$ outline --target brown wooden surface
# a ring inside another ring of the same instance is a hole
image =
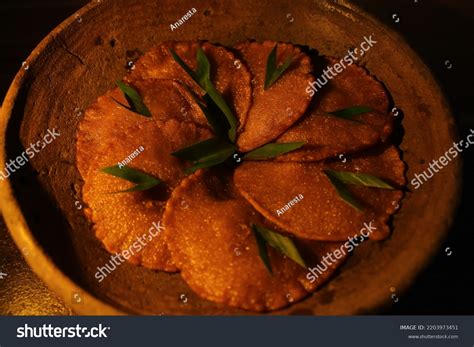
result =
[[[465,136],[469,128],[474,128],[473,115],[471,110],[472,90],[472,72],[471,63],[474,57],[474,51],[471,47],[470,38],[473,27],[474,6],[471,0],[406,1],[374,0],[358,0],[353,2],[358,4],[401,33],[431,68],[448,96],[460,126],[461,136]],[[469,248],[472,243],[474,221],[470,208],[470,193],[474,191],[472,182],[466,179],[464,187],[464,198],[453,231],[439,255],[422,275],[409,293],[399,301],[389,313],[394,314],[474,314],[474,306],[472,295],[474,284],[471,266],[474,259],[473,253]],[[0,27],[3,34],[0,40],[0,95],[2,99],[13,77],[29,53],[46,34],[68,16],[87,2],[82,0],[18,0],[0,2]],[[0,280],[0,314],[70,314],[71,303],[61,303],[31,271],[23,260],[20,251],[16,249],[1,220],[0,222],[0,271],[7,273],[6,277]],[[465,157],[465,179],[468,171],[472,174],[473,155],[469,152]],[[452,61],[453,69],[446,69],[445,60]],[[453,253],[448,257],[445,251],[445,247],[450,247]],[[400,23],[394,23],[393,14],[400,16]]]

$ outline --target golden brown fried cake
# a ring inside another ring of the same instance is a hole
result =
[[[84,118],[80,121],[77,137],[77,158],[78,168],[82,177],[86,177],[89,168],[89,164],[95,162],[108,153],[111,148],[101,149],[109,138],[114,144],[121,141],[122,136],[130,126],[141,124],[146,122],[150,119],[127,109],[123,105],[129,106],[123,94],[117,87],[101,96],[86,110]],[[140,94],[144,102],[159,125],[167,124],[168,126],[182,122],[192,122],[202,128],[187,126],[184,130],[189,129],[210,135],[209,126],[204,114],[186,90],[177,82],[170,80],[149,79],[136,81],[132,85]],[[165,122],[173,118],[174,122]],[[189,138],[194,139],[193,135]],[[124,158],[130,154],[129,152]]]
[[[85,213],[94,224],[94,229],[98,238],[102,241],[109,252],[114,253],[130,249],[139,237],[148,235],[148,230],[161,220],[164,206],[172,188],[184,177],[184,164],[169,153],[212,136],[210,131],[197,125],[193,122],[185,122],[172,119],[166,121],[156,120],[158,112],[172,105],[188,107],[187,101],[170,87],[155,95],[156,101],[146,102],[156,92],[154,80],[146,81],[151,86],[140,91],[154,118],[148,118],[130,111],[112,99],[127,104],[121,92],[116,89],[99,98],[86,112],[84,118],[80,123],[77,138],[77,156],[78,168],[84,180],[83,198],[89,207]],[[101,168],[115,165],[126,160],[135,152],[131,161],[122,164],[145,172],[164,181],[163,185],[144,192],[111,194],[109,193],[130,188],[133,184],[125,180],[100,172]],[[159,235],[129,260],[135,264],[141,264],[149,268],[174,271],[163,236]],[[195,108],[191,107],[188,110],[190,116]],[[162,80],[160,84],[169,82]]]
[[[328,115],[312,113],[303,118],[300,122],[288,130],[275,141],[279,143],[302,142],[306,144],[299,149],[277,157],[276,161],[317,161],[336,156],[340,154],[354,153],[366,148],[380,141],[380,134],[371,126],[366,124],[343,119]],[[379,114],[378,117],[385,117]]]
[[[132,83],[133,87],[139,92],[142,97],[143,102],[147,105],[154,119],[162,121],[173,119],[183,122],[193,122],[202,127],[210,129],[210,125],[201,109],[181,83],[167,79],[147,79],[145,80],[138,80]]]
[[[243,43],[236,46],[244,60],[247,64],[253,76],[252,84],[253,88],[252,94],[253,100],[245,126],[237,141],[240,150],[246,152],[261,146],[275,139],[283,133],[304,114],[311,98],[305,90],[309,82],[312,82],[314,78],[311,74],[312,69],[310,58],[298,48],[291,44],[279,43],[277,50],[277,65],[281,64],[287,57],[292,56],[293,60],[292,64],[274,84],[265,91],[264,87],[267,59],[276,42],[272,41],[267,41],[263,43]]]
[[[389,103],[389,97],[383,85],[364,68],[358,65],[352,64],[335,77],[329,80],[329,82],[316,92],[314,98],[315,107],[313,113],[322,114],[339,110],[355,106],[367,106],[380,113],[371,113],[360,115],[356,119],[370,125],[380,134],[380,138],[384,140],[389,136],[392,131],[393,124],[393,116],[388,113]],[[328,66],[331,66],[340,61],[332,57],[324,57]],[[320,79],[322,77],[316,76]]]
[[[127,128],[118,141],[108,138],[102,139],[105,143],[103,154],[100,159],[90,164],[90,169],[85,179],[83,190],[83,198],[89,207],[85,213],[94,224],[95,233],[109,252],[116,253],[131,249],[139,237],[145,236],[155,223],[155,234],[157,225],[162,219],[165,203],[174,186],[178,184],[184,175],[184,164],[169,154],[173,151],[199,139],[201,135],[193,123],[180,123],[174,120],[168,121],[159,128],[152,119],[147,122]],[[101,168],[115,165],[126,158],[142,145],[143,151],[134,158],[128,166],[163,180],[163,184],[149,190],[141,192],[111,194],[111,193],[131,188],[134,184],[125,180],[100,172]],[[171,261],[163,236],[160,234],[130,260],[134,264],[140,264],[149,268],[170,271],[176,270]],[[172,144],[177,138],[181,143],[177,146]]]
[[[121,92],[116,88],[99,97],[86,111],[84,117],[80,122],[78,127],[76,149],[77,167],[82,177],[85,178],[91,165],[101,159],[102,155],[111,149],[101,150],[108,142],[103,139],[109,139],[109,141],[119,142],[123,135],[130,126],[138,125],[150,121],[145,117],[141,116],[128,110],[117,103],[114,99],[126,104],[126,100]]]
[[[302,141],[306,143],[303,147],[293,152],[278,158],[279,161],[316,161],[341,154],[357,152],[377,143],[386,141],[393,129],[393,117],[387,113],[389,101],[388,96],[383,86],[362,67],[355,65],[350,65],[315,93],[314,107],[300,121],[278,138],[276,142],[298,142]],[[335,111],[354,106],[370,106],[374,111],[353,117],[360,123],[339,119],[326,113]],[[324,59],[329,66],[338,62],[335,58],[329,57]]]
[[[117,194],[109,194],[121,188],[129,188],[124,181],[102,173],[98,173],[90,178],[86,184],[83,195],[90,208],[85,210],[86,215],[94,224],[93,229],[97,237],[104,245],[108,252],[113,254],[125,252],[129,252],[129,262],[135,265],[142,265],[147,268],[172,272],[177,270],[170,258],[168,249],[163,237],[163,231],[159,229],[163,226],[162,218],[165,202],[157,200],[150,192],[144,192]],[[158,187],[155,192],[159,191]]]
[[[151,50],[135,62],[135,68],[125,79],[132,82],[138,79],[158,78],[161,79],[172,79],[180,81],[188,85],[197,93],[202,95],[202,89],[197,85],[174,59],[168,51],[172,48],[192,70],[196,72],[197,62],[196,58],[197,50],[200,44],[211,65],[211,80],[217,89],[224,97],[234,111],[242,127],[245,123],[251,102],[251,76],[246,66],[236,59],[233,53],[221,46],[216,46],[206,42],[201,44],[197,42],[166,42]]]
[[[149,121],[138,126],[129,127],[126,133],[122,134],[119,141],[113,141],[106,139],[110,147],[110,152],[100,160],[93,163],[85,182],[83,189],[83,198],[89,207],[85,213],[94,224],[95,233],[109,252],[116,253],[128,250],[138,238],[147,235],[149,229],[153,227],[153,223],[162,223],[162,215],[167,196],[171,187],[178,183],[183,174],[184,169],[179,161],[169,156],[170,148],[161,142],[162,133],[153,120]],[[122,161],[141,146],[145,149],[128,165],[153,176],[161,178],[165,183],[149,191],[130,193],[110,193],[131,188],[135,184],[99,171],[103,167],[113,166]],[[145,250],[151,248],[153,252],[147,251],[151,259],[144,259],[145,251],[138,252],[130,259],[130,263],[147,265],[151,268],[172,271],[176,270],[171,261],[162,233],[147,244]]]
[[[246,162],[236,169],[234,176],[235,185],[244,197],[261,213],[272,222],[296,236],[314,240],[329,241],[342,241],[358,232],[364,224],[372,221],[376,228],[370,236],[371,239],[383,239],[389,235],[388,219],[394,212],[403,195],[401,190],[388,190],[368,187],[348,185],[348,190],[367,207],[364,212],[359,212],[342,200],[323,171],[325,169],[365,173],[374,175],[398,187],[405,185],[404,171],[405,167],[396,148],[392,146],[385,149],[372,150],[361,154],[345,163],[338,161],[324,163],[268,162]],[[286,210],[281,209],[296,197],[300,197],[299,201]]]
[[[306,277],[308,271],[268,246],[273,275],[269,274],[258,254],[257,244],[250,227],[251,223],[264,224],[262,217],[242,198],[233,194],[231,187],[211,171],[201,170],[184,180],[174,192],[166,207],[165,222],[167,228],[165,232],[166,240],[171,251],[173,260],[180,270],[183,278],[194,291],[206,299],[249,310],[261,311],[278,309],[305,297],[328,279],[343,259],[338,260],[319,278],[311,283]],[[310,248],[313,255],[309,260],[308,266],[317,264],[326,253],[340,247],[339,243],[306,243],[306,247]]]
[[[384,87],[381,83],[368,73],[366,69],[356,64],[352,64],[336,76],[329,80],[327,84],[322,86],[315,94],[316,111],[320,113],[332,112],[337,110],[354,106],[368,106],[379,112],[384,113],[388,113],[389,101],[388,95]],[[331,66],[340,61],[333,57],[325,57],[324,59],[327,66]],[[320,81],[321,76],[316,76]]]

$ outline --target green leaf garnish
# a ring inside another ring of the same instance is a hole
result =
[[[263,160],[271,158],[290,152],[299,148],[303,146],[306,142],[295,142],[293,143],[272,143],[265,145],[250,152],[244,155],[242,159],[249,160]]]
[[[325,170],[326,173],[330,172],[333,177],[337,177],[338,180],[346,184],[357,185],[378,188],[385,189],[389,189],[393,190],[395,188],[386,182],[379,178],[373,175],[362,173],[356,173],[345,171]]]
[[[350,192],[345,185],[337,176],[333,174],[332,170],[324,170],[324,172],[336,190],[341,199],[355,209],[361,212],[365,209],[363,206]]]
[[[348,120],[354,120],[353,118],[356,116],[366,113],[374,111],[372,108],[365,106],[355,106],[347,108],[338,110],[333,112],[329,112],[328,114],[341,118]]]
[[[196,73],[197,82],[203,89],[207,91],[208,90],[204,87],[208,84],[212,85],[212,82],[210,80],[210,72],[211,68],[210,63],[207,57],[201,47],[198,47],[197,52],[197,64],[198,62]]]
[[[252,224],[251,227],[257,241],[260,256],[265,265],[271,274],[272,272],[271,266],[265,243],[269,245],[281,253],[294,261],[302,267],[306,268],[306,265],[294,243],[291,239],[285,236],[255,224]]]
[[[136,89],[131,86],[124,83],[120,81],[116,81],[117,85],[124,95],[129,105],[129,106],[124,105],[116,100],[114,99],[119,104],[133,112],[137,113],[146,117],[152,117],[151,113],[144,103],[140,95]]]
[[[147,190],[161,183],[161,180],[137,170],[133,169],[129,167],[125,166],[121,168],[118,165],[114,166],[108,167],[101,169],[101,171],[108,174],[131,182],[136,184],[135,186],[129,189],[115,192],[116,193],[120,193],[142,191]]]
[[[288,57],[278,68],[277,65],[277,45],[276,44],[268,56],[267,60],[266,71],[265,77],[264,90],[266,90],[273,85],[284,72],[290,65],[293,59],[292,57]]]
[[[172,153],[173,156],[192,162],[194,165],[186,170],[187,175],[193,173],[199,169],[210,167],[223,163],[225,161],[236,152],[237,148],[234,144],[220,140],[220,139],[213,138],[195,144]]]
[[[187,89],[193,99],[198,105],[204,114],[207,120],[213,129],[215,134],[219,137],[225,136],[229,128],[229,125],[225,116],[220,109],[209,96],[208,94],[203,95],[204,103],[201,101],[187,85],[184,85],[185,89]]]
[[[208,153],[210,153],[215,150],[215,148],[221,141],[216,138],[212,138],[194,144],[190,146],[181,149],[170,154],[176,157],[183,160],[194,162],[198,161],[202,158]]]
[[[263,237],[256,229],[257,227],[256,225],[252,224],[252,229],[254,236],[255,237],[260,257],[265,266],[271,275],[273,273],[269,257],[265,239]]]
[[[198,81],[198,79],[194,71],[179,57],[173,49],[169,49],[169,51],[173,58],[186,72],[194,81],[200,85]],[[199,66],[198,69],[199,71]]]
[[[226,117],[229,124],[228,137],[231,142],[235,142],[236,138],[237,128],[237,120],[233,114],[233,113],[223,98],[214,87],[211,83],[206,91],[209,96],[224,114]]]
[[[215,88],[210,79],[210,62],[200,46],[197,52],[197,69],[195,73],[171,48],[170,53],[175,61],[183,68],[186,72],[209,96],[209,97],[217,106],[225,116],[229,125],[227,135],[231,142],[235,142],[237,126],[237,120],[230,108],[227,104],[224,99]]]

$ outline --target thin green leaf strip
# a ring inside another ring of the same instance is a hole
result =
[[[227,120],[225,116],[220,109],[209,96],[208,94],[203,95],[204,103],[199,99],[189,87],[185,85],[185,87],[188,91],[193,99],[198,105],[204,114],[207,120],[213,129],[215,134],[219,137],[227,136],[227,132],[229,129],[229,125]]]
[[[305,268],[307,267],[303,259],[295,245],[293,241],[289,238],[276,232],[266,228],[253,224],[252,225],[252,229],[255,235],[259,235],[267,244],[281,253],[294,261],[301,266]],[[265,263],[264,257],[260,254],[263,262]],[[270,264],[268,259],[267,260],[268,264],[267,269]],[[259,241],[257,237],[257,244]],[[260,251],[260,245],[259,248]]]
[[[194,81],[199,84],[198,80],[195,73],[194,72],[176,53],[174,50],[170,49],[169,51],[173,58],[186,72]]]
[[[342,109],[332,112],[328,113],[331,115],[348,120],[354,120],[354,116],[355,117],[359,115],[375,111],[371,108],[366,106],[354,106],[348,108]]]
[[[252,224],[252,229],[254,236],[255,237],[260,257],[267,270],[268,270],[270,274],[273,274],[273,271],[271,265],[267,247],[265,239],[263,237],[258,230],[258,228],[256,225]]]
[[[194,144],[190,146],[181,149],[177,151],[172,153],[172,155],[180,159],[193,162],[196,162],[205,157],[208,153],[212,153],[221,141],[216,138],[212,138]]]
[[[337,176],[333,174],[331,170],[324,170],[324,172],[336,190],[341,199],[349,205],[360,212],[362,212],[364,209],[363,205],[352,195],[343,182],[341,182]]]
[[[170,49],[170,53],[174,59],[196,83],[205,91],[225,116],[229,125],[227,134],[230,141],[235,142],[236,138],[237,124],[237,120],[232,111],[223,98],[215,88],[210,79],[210,63],[207,57],[201,48],[199,46],[197,53],[197,69],[195,73],[174,51]]]
[[[338,179],[342,182],[346,184],[356,185],[363,186],[378,188],[383,189],[389,189],[393,190],[395,188],[386,182],[376,176],[364,173],[357,173],[345,171],[327,170],[325,172],[330,172],[330,174]]]
[[[209,61],[207,57],[201,47],[198,47],[197,54],[197,62],[198,64],[196,72],[197,83],[205,90],[207,91],[208,90],[204,87],[209,83],[213,84],[210,81],[210,72],[211,66]]]
[[[210,82],[206,90],[206,91],[209,96],[224,114],[229,124],[228,137],[231,142],[236,142],[237,125],[237,120],[233,114],[233,113],[227,104],[224,99],[218,92]]]
[[[243,160],[263,160],[272,158],[295,150],[303,146],[306,142],[297,142],[293,143],[272,143],[265,145],[250,152],[243,156]]]
[[[144,103],[139,93],[135,88],[120,81],[116,81],[117,85],[124,95],[129,105],[128,107],[117,101],[117,102],[131,111],[146,117],[152,117],[151,113]]]
[[[277,65],[277,46],[276,44],[270,53],[267,59],[266,72],[265,77],[264,90],[266,90],[272,86],[281,76],[288,68],[291,64],[293,59],[292,57],[288,57],[278,68]]]
[[[172,153],[173,156],[192,162],[194,165],[186,170],[187,175],[193,173],[199,169],[210,167],[223,163],[237,151],[237,147],[233,144],[228,142],[222,141],[219,139],[214,138],[212,139],[206,140]]]
[[[135,186],[129,189],[115,192],[116,193],[124,193],[129,192],[144,191],[152,188],[161,183],[161,180],[137,170],[131,168],[126,166],[120,168],[117,166],[112,166],[101,169],[101,171],[107,174],[129,181],[136,184]]]

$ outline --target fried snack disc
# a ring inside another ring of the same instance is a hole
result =
[[[201,296],[209,300],[253,311],[262,311],[279,309],[306,296],[326,281],[342,261],[343,257],[332,265],[317,279],[311,283],[306,276],[308,271],[268,246],[273,275],[269,274],[259,256],[256,241],[250,227],[251,223],[263,225],[262,217],[242,198],[232,193],[232,188],[222,181],[222,175],[217,175],[210,171],[201,170],[182,181],[181,185],[175,189],[166,206],[165,219],[166,228],[165,235],[174,262],[181,271],[182,277],[193,290]],[[317,264],[324,254],[342,246],[337,243],[326,243],[306,242],[305,246],[311,250],[312,256],[306,258],[309,265]]]
[[[275,83],[265,91],[264,88],[267,58],[276,43],[272,41],[265,41],[264,43],[248,42],[237,45],[236,49],[241,53],[242,58],[247,64],[253,76],[252,106],[249,111],[247,122],[237,141],[240,150],[246,152],[261,146],[275,139],[283,133],[304,114],[311,99],[309,95],[305,90],[309,82],[312,82],[314,78],[311,74],[312,69],[310,58],[298,48],[291,44],[278,43],[277,52],[277,65],[281,64],[288,57],[294,57],[291,65]]]
[[[354,106],[368,106],[375,110],[384,114],[388,112],[389,102],[388,95],[382,83],[375,79],[375,77],[371,76],[366,69],[355,64],[349,65],[346,64],[346,68],[340,73],[328,80],[328,83],[324,85],[316,91],[315,95],[316,111],[319,113],[327,113]],[[341,61],[333,57],[324,57],[325,68]],[[318,75],[315,83],[319,81],[325,82],[325,78]]]
[[[191,123],[180,123],[172,119],[158,127],[153,119],[146,122],[127,128],[118,140],[109,138],[104,139],[104,155],[98,160],[91,164],[83,189],[83,198],[89,207],[85,213],[94,224],[94,228],[97,238],[101,240],[108,251],[112,253],[122,252],[133,248],[139,237],[149,237],[148,230],[155,226],[153,233],[157,230],[156,225],[161,221],[166,201],[173,187],[177,185],[184,176],[184,164],[174,157],[170,153],[199,139],[200,135],[195,125]],[[149,190],[140,192],[110,194],[134,187],[134,183],[100,172],[100,168],[115,165],[126,158],[137,149],[141,149],[140,145],[144,149],[132,160],[128,166],[146,173],[162,180],[163,184]],[[169,257],[168,251],[162,233],[148,242],[144,249],[132,257],[129,262],[138,265],[142,265],[149,268],[170,271],[176,270]],[[174,141],[181,141],[180,145]]]
[[[305,142],[305,145],[299,149],[277,157],[276,161],[316,161],[335,156],[339,154],[354,153],[373,145],[381,139],[379,133],[371,126],[366,124],[343,119],[328,115],[311,113],[277,139],[277,143]],[[374,115],[377,117],[383,117],[383,115]]]
[[[211,135],[210,131],[191,122],[179,121],[175,119],[157,120],[160,111],[177,106],[183,106],[191,117],[195,108],[187,104],[184,98],[175,92],[176,88],[168,81],[149,80],[144,83],[137,82],[137,89],[144,88],[140,91],[154,118],[148,118],[130,111],[113,100],[127,104],[121,92],[116,89],[99,98],[86,112],[84,119],[80,122],[77,137],[77,158],[78,168],[84,180],[83,199],[89,206],[85,212],[94,225],[96,236],[101,240],[108,251],[114,253],[140,247],[137,238],[149,236],[148,231],[162,219],[163,209],[170,191],[184,176],[184,163],[169,154],[174,151],[207,138]],[[123,164],[161,179],[165,183],[148,191],[116,194],[110,193],[133,187],[133,183],[101,172],[101,168],[117,165],[133,154],[133,159]],[[172,271],[176,270],[170,259],[163,236],[160,234],[144,246],[139,243],[143,249],[130,257],[130,262],[151,268]],[[170,87],[158,93],[154,86],[165,86]]]
[[[123,94],[116,88],[99,97],[85,112],[84,118],[79,122],[77,135],[76,150],[77,168],[84,179],[87,175],[91,164],[96,163],[106,151],[101,148],[107,147],[107,143],[104,139],[114,140],[115,142],[119,141],[130,126],[145,123],[150,120],[145,117],[141,116],[128,110],[117,103],[114,99],[127,104]]]
[[[401,190],[390,190],[351,185],[347,186],[349,191],[362,203],[366,206],[364,212],[359,212],[342,200],[322,169],[328,169],[372,174],[398,187],[405,184],[404,171],[405,167],[396,148],[392,146],[385,149],[379,148],[361,154],[345,163],[338,161],[325,163],[265,162],[246,162],[236,169],[234,176],[235,185],[244,197],[261,213],[273,223],[297,236],[309,239],[327,241],[342,241],[358,233],[364,224],[372,221],[376,228],[370,235],[370,239],[382,239],[388,236],[389,230],[387,223],[389,216],[394,213],[403,195]]]
[[[315,94],[314,106],[310,112],[275,141],[280,143],[305,141],[305,145],[299,149],[288,154],[278,157],[278,161],[317,161],[340,154],[353,153],[366,148],[380,141],[385,142],[393,131],[393,117],[387,113],[389,101],[388,96],[382,84],[373,77],[362,67],[355,65],[350,65],[342,72],[334,77]],[[341,119],[325,114],[353,106],[368,106],[374,109],[374,112],[365,113],[354,118],[358,123]],[[327,57],[323,59],[329,67],[338,62],[335,58]],[[318,78],[324,82],[323,77]]]
[[[180,81],[188,85],[198,94],[203,94],[202,89],[197,85],[174,59],[168,51],[172,48],[192,70],[196,72],[197,62],[196,58],[197,50],[200,44],[211,65],[211,80],[218,91],[227,101],[239,120],[241,127],[245,123],[251,102],[251,76],[246,66],[236,59],[233,53],[221,46],[217,46],[206,42],[201,44],[197,42],[166,42],[152,49],[135,62],[135,66],[130,75],[126,77],[127,81],[132,82],[138,79],[158,78],[163,79],[172,79]]]
[[[110,141],[114,144],[121,141],[122,136],[130,126],[137,125],[147,122],[149,118],[133,112],[122,105],[129,106],[123,94],[118,88],[114,89],[101,96],[86,110],[84,118],[80,122],[77,137],[77,160],[78,168],[83,178],[87,175],[90,163],[97,162],[102,155],[107,155],[112,148],[101,149]],[[192,132],[199,132],[203,135],[211,136],[208,123],[202,111],[180,83],[170,80],[150,79],[137,81],[131,85],[140,93],[144,102],[159,125],[165,125],[169,128],[173,126],[179,127],[178,123],[196,123],[200,129],[191,125],[184,126],[183,131],[192,131],[184,136],[184,140],[197,138]],[[169,137],[169,141],[175,141],[174,137]],[[127,157],[131,153],[127,153],[123,158]],[[175,120],[170,123],[166,120]],[[189,141],[184,141],[189,144]]]
[[[345,70],[328,81],[328,83],[315,93],[314,99],[315,107],[313,113],[320,114],[328,113],[355,106],[367,106],[378,112],[364,114],[356,117],[357,120],[370,125],[380,134],[380,138],[385,141],[391,133],[393,129],[393,116],[387,113],[389,106],[389,97],[383,85],[364,68],[357,65],[354,64],[347,66]],[[324,60],[327,66],[331,66],[340,61],[335,58],[331,57],[325,57]],[[322,80],[324,83],[324,77],[320,77],[315,81]]]
[[[181,83],[167,79],[147,79],[145,80],[137,80],[132,84],[140,94],[144,103],[149,109],[154,119],[162,121],[166,121],[170,119],[174,119],[183,122],[193,122],[202,127],[210,129],[210,125],[201,109]]]

